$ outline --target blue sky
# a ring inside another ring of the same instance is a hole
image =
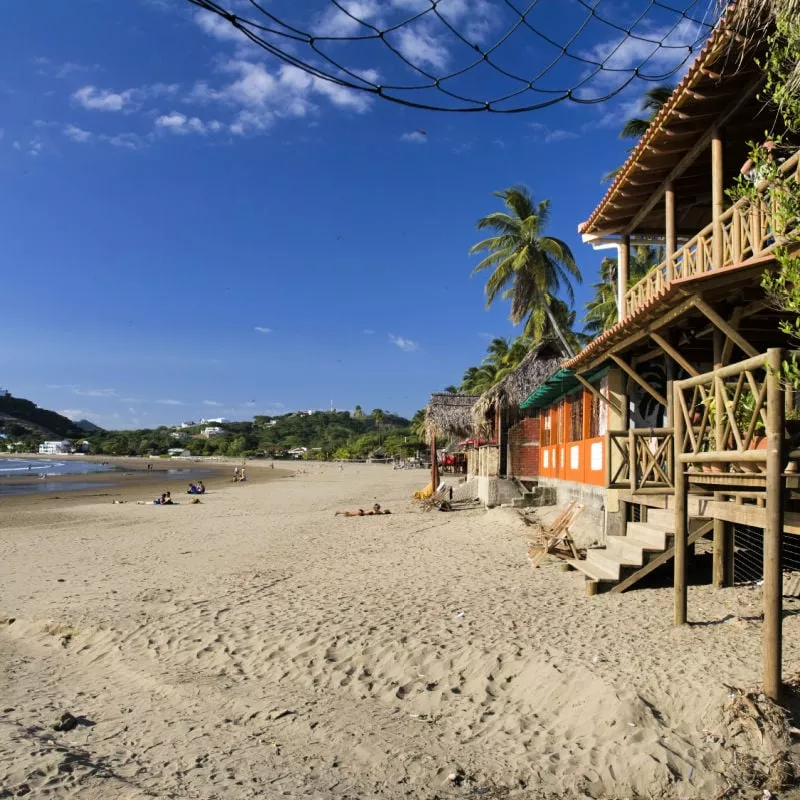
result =
[[[503,305],[485,311],[482,277],[470,278],[476,219],[499,206],[491,193],[520,182],[553,202],[550,232],[571,244],[585,278],[575,297],[581,309],[601,258],[581,243],[576,230],[605,192],[599,177],[622,161],[626,145],[616,134],[647,85],[637,81],[613,101],[588,107],[565,102],[543,111],[512,115],[446,114],[411,109],[316,81],[287,68],[185,0],[129,0],[121,2],[42,0],[5,9],[0,65],[0,260],[3,266],[0,365],[0,385],[45,407],[111,427],[143,427],[221,415],[235,420],[301,408],[380,407],[410,416],[432,392],[459,381],[465,368],[480,361],[490,336],[514,336]],[[460,55],[434,30],[421,29],[403,45],[431,66],[452,67]],[[479,24],[474,36],[492,36],[494,0],[441,0],[458,21]],[[410,79],[381,53],[336,45],[363,75]],[[337,31],[348,25],[320,1],[296,5],[292,18]],[[581,4],[549,1],[537,23],[551,31],[566,27],[563,10]],[[599,27],[580,45],[585,53],[607,53],[620,38]],[[517,64],[547,57],[529,41],[519,40],[506,56]],[[614,55],[619,68],[638,64],[647,54],[633,40]],[[377,0],[358,0],[362,16],[378,21]],[[499,88],[477,73],[470,87],[477,94]],[[636,14],[635,4],[606,2],[623,18]],[[674,35],[693,42],[697,29],[687,24]],[[666,30],[664,19],[646,22],[653,36]],[[402,12],[421,0],[386,0]],[[558,80],[580,79],[584,67],[574,66]],[[672,51],[654,57],[659,68],[678,56]]]

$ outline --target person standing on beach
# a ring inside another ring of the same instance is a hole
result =
[[[234,481],[238,481],[239,477],[239,467],[235,465],[234,470]]]

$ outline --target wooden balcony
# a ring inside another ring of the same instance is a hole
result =
[[[770,254],[777,245],[773,223],[774,211],[769,194],[769,180],[757,187],[762,201],[755,205],[747,199],[740,200],[725,211],[717,222],[712,222],[691,239],[677,249],[673,255],[654,268],[627,292],[625,298],[625,318],[631,316],[651,301],[676,280],[697,276],[725,267]],[[790,175],[797,181],[800,162],[800,151],[784,162],[780,170],[783,175]],[[792,231],[786,233],[797,233],[800,222],[796,222]],[[715,244],[714,229],[718,230],[719,241]]]

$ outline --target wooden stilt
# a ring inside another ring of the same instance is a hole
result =
[[[626,298],[629,270],[630,246],[630,236],[623,236],[618,247],[617,284],[618,321],[621,321],[627,317],[626,304]]]
[[[676,278],[674,258],[677,243],[676,238],[675,213],[675,195],[672,181],[671,180],[666,183],[665,190],[665,227],[666,231],[665,244],[665,252],[667,268],[667,281],[670,282]]]
[[[680,388],[675,385],[673,404],[675,412],[673,425],[674,429],[675,467],[675,519],[674,570],[674,625],[686,624],[687,619],[687,576],[686,563],[688,538],[687,487],[685,468],[680,459],[683,449],[685,422],[679,398]]]
[[[784,522],[784,497],[782,476],[785,420],[783,396],[779,377],[783,352],[778,348],[772,348],[768,350],[767,373],[767,423],[766,427],[767,449],[766,510],[763,543],[763,595],[764,617],[763,668],[764,693],[776,702],[780,702],[782,667],[782,537]]]
[[[721,588],[726,585],[725,580],[725,557],[731,524],[714,517],[713,527],[712,585],[716,588]],[[724,421],[723,417],[724,401],[722,379],[714,377],[713,396],[715,400],[715,411],[714,430],[717,450],[724,450],[724,444],[721,440],[724,432]],[[724,337],[721,331],[715,328],[713,332],[713,367],[716,372],[722,365],[722,360],[724,344]],[[714,501],[722,501],[723,497],[720,493],[714,493]]]
[[[713,225],[712,248],[712,260],[714,269],[719,269],[723,263],[723,225],[721,219],[723,213],[724,191],[723,156],[723,141],[719,129],[715,127],[712,133],[711,144],[712,197],[712,215]]]
[[[436,438],[434,434],[431,439],[431,483],[433,492],[436,492],[440,481],[437,458]]]

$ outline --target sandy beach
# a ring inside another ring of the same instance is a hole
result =
[[[560,570],[555,560],[534,571],[526,555],[526,527],[510,509],[423,513],[409,498],[428,478],[422,471],[394,471],[383,465],[311,465],[301,474],[233,486],[222,478],[200,505],[165,507],[111,504],[112,497],[3,503],[0,530],[0,796],[115,798],[383,797],[668,798],[761,797],[761,791],[724,793],[750,766],[773,759],[781,743],[729,719],[730,688],[756,686],[760,677],[761,589],[692,587],[689,598],[690,627],[673,628],[671,588],[647,588],[626,594],[585,597],[580,575]],[[786,674],[800,655],[799,601],[787,599],[784,631]],[[393,511],[388,517],[334,518],[334,511],[377,503]],[[54,732],[52,722],[67,710],[79,720],[73,731]]]

